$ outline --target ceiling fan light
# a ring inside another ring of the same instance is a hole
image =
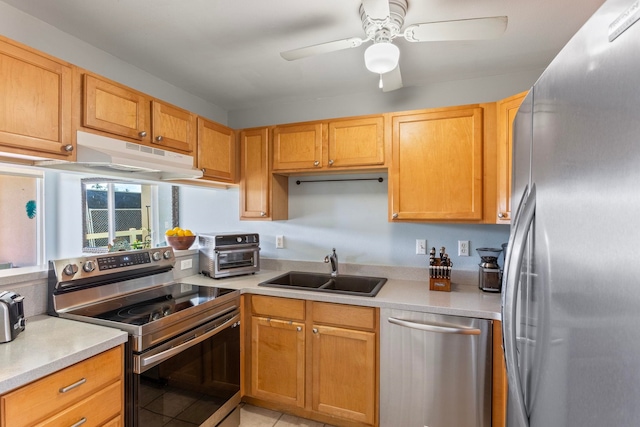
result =
[[[373,44],[366,49],[364,56],[366,68],[373,73],[384,74],[391,71],[397,67],[399,59],[399,48],[395,45],[389,42],[382,42]]]

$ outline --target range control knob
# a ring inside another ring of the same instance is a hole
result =
[[[63,274],[67,276],[71,276],[76,275],[74,274],[78,272],[78,266],[75,264],[68,264],[64,267],[63,272]]]
[[[162,254],[158,251],[154,252],[153,251],[152,258],[155,261],[160,261],[162,257]]]
[[[236,240],[238,243],[242,243],[243,239],[242,237],[237,237]]]
[[[164,259],[170,259],[172,256],[172,251],[170,250],[166,250],[163,254]]]
[[[95,268],[95,262],[90,260],[89,260],[85,262],[83,266],[83,270],[88,273],[93,271]]]

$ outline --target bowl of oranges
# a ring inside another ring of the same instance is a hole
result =
[[[173,229],[169,229],[165,232],[165,236],[168,244],[175,250],[184,250],[189,249],[194,242],[196,237],[191,230],[187,229],[183,229],[179,227],[174,227]]]

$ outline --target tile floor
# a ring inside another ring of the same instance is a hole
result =
[[[333,427],[330,425],[321,423],[314,421],[293,416],[246,404],[242,404],[241,411],[241,422],[240,427]]]

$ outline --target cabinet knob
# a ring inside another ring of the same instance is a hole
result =
[[[397,219],[398,217],[398,213],[395,213],[395,211],[392,215],[392,219]]]
[[[302,331],[302,327],[301,326],[297,326],[296,329],[298,332]]]
[[[265,217],[266,216],[266,212],[262,211],[261,210],[260,215],[261,217]]]
[[[163,141],[163,137],[160,135],[158,136],[154,139],[158,142],[159,142]]]
[[[138,135],[142,138],[143,138],[147,136],[147,132],[145,131],[140,131]]]
[[[64,150],[67,152],[72,152],[74,148],[72,144],[68,144],[64,146]]]
[[[503,219],[508,218],[508,214],[503,212],[499,212],[498,214],[498,218]]]
[[[313,328],[312,331],[314,334],[318,334],[318,330],[317,328]]]
[[[331,158],[328,162],[329,166],[331,166],[335,163],[334,162]]]
[[[314,161],[314,166],[316,166],[316,167],[320,165],[320,162],[318,161]]]

